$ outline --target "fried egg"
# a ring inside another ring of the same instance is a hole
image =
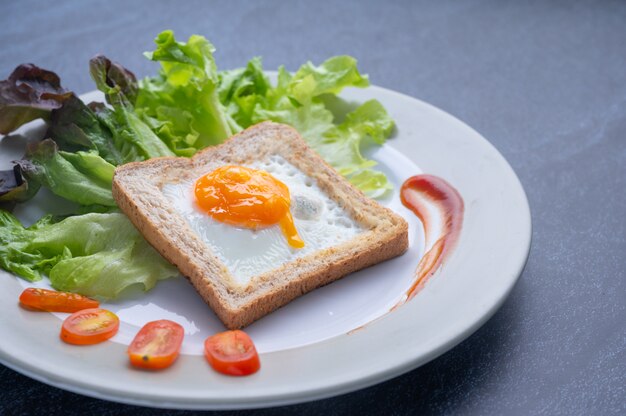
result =
[[[321,190],[314,180],[280,156],[275,155],[264,161],[256,161],[244,166],[223,166],[198,178],[164,185],[161,191],[197,235],[225,265],[237,284],[244,286],[250,283],[254,277],[265,273],[298,258],[346,242],[365,230],[349,216],[346,211]]]
[[[197,205],[215,220],[228,224],[252,229],[256,229],[278,224],[289,245],[295,248],[302,248],[304,243],[297,233],[290,210],[291,199],[288,187],[269,173],[261,170],[240,166],[226,165],[212,171],[196,180],[194,190]]]

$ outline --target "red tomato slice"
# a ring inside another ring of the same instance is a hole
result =
[[[148,369],[162,369],[168,367],[177,359],[184,335],[184,330],[182,326],[175,322],[167,320],[160,320],[147,323],[137,334],[127,350],[131,364],[137,367]]]
[[[90,298],[77,294],[37,288],[27,288],[21,294],[19,300],[21,304],[31,309],[52,312],[65,312],[72,313],[84,309],[99,307],[99,302]]]
[[[104,309],[97,308],[85,309],[74,313],[64,320],[60,336],[63,341],[67,343],[79,345],[87,345],[100,343],[114,336],[117,332],[119,328],[119,319],[114,313]]]
[[[217,371],[224,374],[236,376],[243,376],[255,373],[259,370],[260,366],[259,356],[251,339],[245,332],[238,330],[222,332],[209,337],[205,341],[204,347],[205,356],[210,365]]]

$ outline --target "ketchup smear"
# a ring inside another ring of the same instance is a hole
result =
[[[415,280],[407,292],[406,297],[401,304],[413,298],[425,284],[428,279],[436,272],[453,249],[458,240],[462,226],[464,210],[463,199],[457,190],[444,180],[436,176],[423,174],[411,177],[405,181],[401,188],[400,195],[402,203],[420,218],[424,226],[427,251],[420,261],[415,272]],[[440,219],[440,227],[433,221]]]
[[[423,224],[425,232],[425,246],[427,250],[419,262],[415,272],[415,279],[403,299],[388,311],[391,312],[414,297],[424,286],[427,280],[436,272],[453,249],[459,237],[462,226],[464,210],[463,200],[459,192],[443,179],[432,175],[423,174],[410,177],[403,184],[400,191],[401,202],[415,214]],[[348,332],[349,335],[364,328],[367,323]],[[436,219],[440,225],[437,227]],[[436,242],[432,242],[436,237]]]

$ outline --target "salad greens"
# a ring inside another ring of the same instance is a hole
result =
[[[104,298],[115,297],[128,286],[140,284],[147,290],[161,279],[176,275],[176,271],[147,244],[124,215],[118,212],[111,193],[111,184],[115,167],[125,163],[163,156],[191,156],[203,148],[221,143],[232,135],[256,123],[268,120],[292,125],[324,159],[369,196],[377,199],[392,187],[383,173],[374,169],[375,162],[364,157],[361,150],[367,146],[383,144],[393,130],[393,121],[378,101],[370,100],[342,115],[335,111],[339,93],[346,87],[368,87],[368,77],[360,73],[355,59],[348,56],[334,56],[316,67],[309,61],[292,74],[280,66],[275,85],[264,72],[260,57],[253,58],[242,68],[218,72],[213,54],[216,50],[206,38],[194,34],[185,42],[177,41],[172,31],[164,31],[155,38],[156,49],[145,54],[147,58],[160,64],[159,74],[138,81],[131,71],[101,55],[90,59],[89,70],[97,88],[104,93],[107,103],[85,103],[73,93],[62,88],[58,75],[30,64],[21,65],[4,81],[0,81],[0,133],[8,134],[27,122],[41,117],[49,125],[43,141],[29,144],[25,156],[9,171],[0,172],[0,203],[21,203],[34,195],[41,185],[79,206],[72,216],[59,221],[48,215],[26,229],[9,213],[0,209],[0,266],[32,282],[47,274],[54,288]]]
[[[102,158],[94,151],[81,151],[73,152],[59,151],[55,142],[50,139],[46,139],[28,146],[25,159],[17,162],[26,176],[32,180],[49,188],[54,193],[64,198],[78,203],[82,205],[93,205],[116,206],[111,191],[111,184],[115,167]]]
[[[144,123],[134,111],[131,102],[136,93],[137,83],[134,75],[117,63],[113,63],[107,58],[100,54],[90,60],[90,73],[98,88],[104,93],[111,108],[100,105],[92,105],[92,108],[102,124],[111,132],[112,142],[122,155],[124,162],[145,160],[153,157],[174,156],[174,154],[163,141],[158,138],[148,125]]]
[[[77,292],[84,295],[105,298],[114,298],[123,290],[129,286],[139,284],[146,290],[152,288],[158,280],[177,275],[176,269],[165,260],[148,244],[124,215],[120,213],[97,214],[93,213],[69,217],[56,223],[51,215],[46,216],[28,228],[24,228],[16,218],[8,212],[0,210],[0,266],[30,281],[40,280],[43,273],[48,276],[53,287],[58,290]]]
[[[60,108],[53,111],[48,126],[47,137],[52,138],[61,149],[72,152],[81,150],[86,151],[92,150],[109,163],[116,165],[132,160],[132,156],[127,154],[128,149],[120,149],[113,141],[113,134],[101,121],[95,111],[99,106],[95,103],[87,105],[73,94]],[[122,151],[127,150],[125,155]]]
[[[187,43],[176,42],[172,31],[163,31],[156,39],[157,48],[152,52],[146,53],[146,57],[161,64],[161,69],[157,77],[147,78],[140,83],[136,104],[137,111],[158,121],[157,133],[179,155],[188,155],[207,146],[218,144],[242,129],[226,112],[218,96],[218,73],[213,56],[215,49],[204,37],[196,35],[191,36]]]
[[[392,188],[383,173],[371,169],[376,163],[363,157],[360,150],[365,139],[381,145],[392,132],[393,122],[379,102],[371,100],[349,113],[342,124],[336,124],[334,115],[327,106],[328,96],[335,96],[345,87],[368,87],[368,77],[359,73],[355,59],[348,56],[336,56],[317,66],[308,62],[292,75],[283,67],[279,68],[277,85],[273,87],[264,72],[259,58],[253,58],[245,68],[218,72],[213,55],[215,49],[205,38],[196,35],[190,37],[187,43],[176,42],[172,31],[164,31],[156,38],[157,49],[146,57],[161,63],[161,71],[156,77],[148,78],[140,82],[135,109],[177,155],[188,156],[207,146],[220,143],[234,133],[262,121],[270,120],[294,126],[314,149],[342,174],[371,197],[379,197]]]

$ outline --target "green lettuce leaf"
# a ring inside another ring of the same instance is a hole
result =
[[[141,285],[145,291],[151,289],[157,281],[177,275],[177,270],[167,262],[145,241],[126,217],[119,213],[98,214],[94,213],[70,217],[56,223],[51,216],[46,216],[30,227],[24,228],[17,219],[6,211],[0,211],[0,266],[30,281],[40,280],[44,274],[48,276],[53,287],[58,290],[74,292],[89,296],[107,299],[116,297],[129,286]]]
[[[100,119],[101,123],[107,126],[112,135],[112,141],[124,156],[124,162],[149,159],[155,157],[174,156],[174,154],[168,147],[134,111],[133,104],[135,102],[138,88],[135,75],[121,65],[110,60],[102,55],[98,55],[90,60],[90,73],[98,88],[105,94],[107,101],[113,108],[108,108],[102,105],[95,105],[91,107]]]
[[[158,137],[147,124],[143,122],[133,110],[123,105],[114,105],[111,109],[102,105],[94,105],[92,107],[100,121],[111,133],[112,141],[121,154],[123,159],[123,163],[127,163],[133,161],[141,161],[156,157],[174,156],[175,154],[168,148],[167,144]]]
[[[81,150],[94,150],[105,160],[115,166],[134,161],[140,161],[155,157],[174,155],[163,141],[129,108],[120,104],[109,108],[100,103],[85,104],[78,98],[74,96],[66,102],[60,109],[53,111],[49,125],[47,136],[53,139],[62,150],[73,152]]]
[[[363,87],[368,85],[367,77],[360,75],[356,67],[356,62],[353,58],[343,56],[331,58],[317,68],[308,62],[292,76],[283,67],[279,69],[277,87],[268,90],[264,100],[257,100],[252,118],[252,123],[268,120],[288,124],[296,128],[309,144],[332,166],[370,197],[378,198],[393,188],[383,173],[372,169],[377,163],[367,159],[361,153],[362,148],[371,143],[381,145],[391,133],[394,123],[382,105],[377,100],[370,100],[346,115],[342,124],[335,124],[335,116],[328,106],[328,95],[337,93],[347,86]]]
[[[52,112],[47,133],[47,137],[51,138],[56,142],[60,149],[65,151],[94,150],[104,159],[111,164],[116,165],[135,160],[134,155],[129,156],[127,150],[113,141],[113,134],[110,130],[100,119],[93,109],[101,108],[99,104],[93,103],[89,106],[74,95],[64,103],[62,107]]]
[[[310,100],[323,94],[338,94],[344,87],[365,87],[369,86],[369,81],[367,76],[359,73],[356,60],[352,57],[348,56],[337,56],[329,59],[317,67],[310,62],[308,62],[299,69],[291,79],[287,87],[287,91],[292,98],[303,104]]]
[[[16,162],[20,167],[30,184],[38,183],[50,189],[53,193],[71,201],[84,205],[93,205],[116,206],[111,191],[112,179],[115,167],[102,158],[94,151],[85,152],[79,151],[74,153],[70,152],[59,151],[54,141],[47,139],[40,142],[31,144],[28,148],[25,159]]]
[[[204,37],[196,35],[191,36],[186,43],[177,42],[172,31],[163,31],[155,40],[157,47],[153,52],[145,53],[148,58],[161,64],[159,76],[144,79],[140,83],[135,108],[148,124],[157,128],[156,132],[176,154],[187,155],[204,147],[220,143],[241,129],[235,120],[231,118],[220,101],[218,90],[218,75],[213,55],[215,48]],[[157,121],[148,122],[145,118],[152,118]]]
[[[51,221],[51,216],[44,217],[26,230],[15,217],[6,211],[0,209],[0,267],[21,277],[29,281],[36,281],[42,279],[41,273],[34,267],[45,259],[38,253],[29,252],[26,248],[30,239],[34,237],[37,229],[46,223]]]
[[[350,181],[367,195],[373,198],[381,197],[392,188],[385,175],[381,172],[371,169],[376,165],[375,161],[367,159],[361,155],[361,149],[366,141],[376,144],[383,144],[392,131],[394,124],[382,105],[377,100],[370,100],[346,115],[345,119],[341,124],[326,131],[320,140],[312,143],[313,147],[326,161],[337,169],[339,173],[347,177]]]
[[[146,115],[141,109],[137,110],[137,114],[140,114],[142,119],[177,156],[190,157],[200,149],[193,146],[198,142],[199,132],[195,130],[193,126],[194,118],[190,112],[179,108],[167,106],[159,106],[156,111],[157,117],[155,118]]]
[[[227,71],[221,71],[219,74],[219,83],[218,92],[220,100],[227,107],[227,111],[240,126],[249,126],[254,124],[253,117],[257,103],[262,103],[271,87],[270,81],[263,71],[261,60],[258,56],[249,61],[246,67]]]

